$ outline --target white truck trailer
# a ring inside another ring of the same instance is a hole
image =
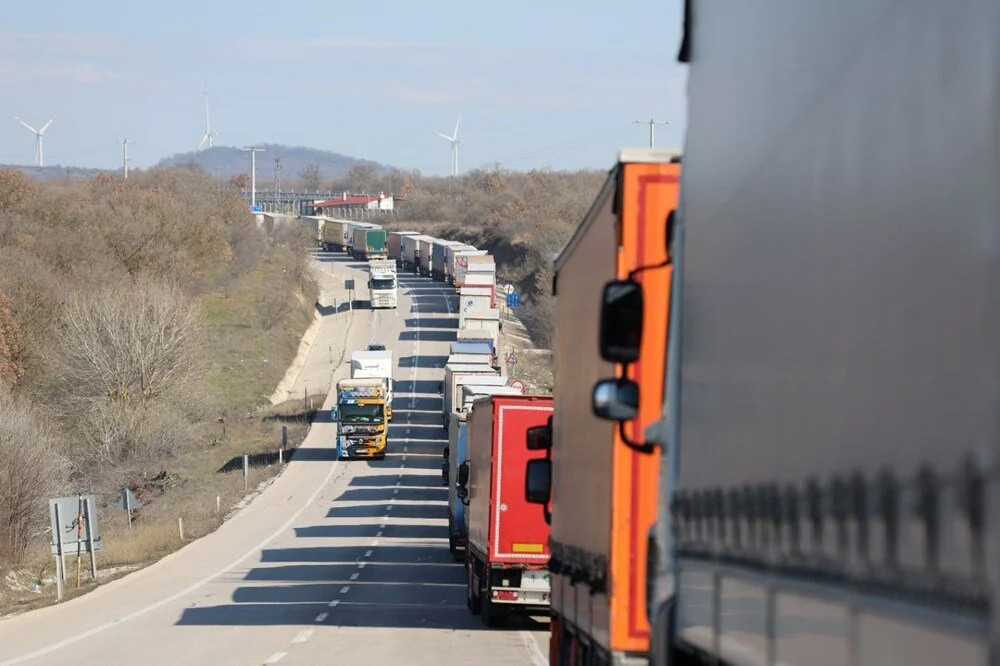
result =
[[[353,352],[351,358],[351,379],[365,379],[372,378],[381,379],[386,388],[386,409],[388,421],[392,419],[393,383],[392,371],[393,363],[392,350],[381,350],[375,351],[368,350]]]

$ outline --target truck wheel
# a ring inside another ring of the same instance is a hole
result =
[[[474,565],[474,561],[466,560],[467,580],[467,606],[472,614],[477,615],[480,613],[480,600],[478,596],[478,591],[474,587],[475,584],[472,569]]]

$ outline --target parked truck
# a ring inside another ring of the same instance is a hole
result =
[[[499,310],[495,309],[479,309],[477,310],[463,311],[459,313],[459,329],[457,335],[458,340],[483,340],[492,343],[494,350],[498,346],[500,325]]]
[[[336,405],[331,410],[331,420],[338,424],[336,444],[336,459],[365,458],[384,458],[386,449],[388,425],[387,389],[383,378],[373,378],[355,379],[340,379],[336,384],[337,400]]]
[[[359,260],[387,259],[387,239],[385,230],[374,226],[368,227],[356,227],[353,232],[354,236],[351,246],[353,255]]]
[[[431,277],[436,280],[444,280],[447,272],[446,264],[447,258],[447,250],[452,247],[458,247],[463,245],[461,242],[441,239],[435,239],[432,245],[431,252]]]
[[[1000,245],[996,240],[1000,214],[996,34],[1000,4],[911,2],[890,5],[850,0],[843,2],[726,7],[700,2],[687,24],[682,57],[690,62],[684,203],[673,234],[673,257],[677,273],[668,343],[666,419],[650,429],[649,441],[666,450],[653,560],[654,662],[813,664],[994,666],[1000,662],[1000,389],[996,367],[1000,352]],[[631,401],[626,383],[602,385],[599,405],[605,416]],[[622,333],[637,328],[635,314],[620,320]],[[617,350],[628,357],[634,342]]]
[[[419,240],[423,234],[415,234],[413,235],[404,235],[400,237],[401,249],[401,263],[404,271],[413,272],[418,272],[417,268],[419,263]]]
[[[445,281],[450,284],[454,282],[455,262],[456,256],[461,253],[481,253],[485,254],[485,251],[481,251],[471,245],[465,244],[454,244],[445,248]]]
[[[403,236],[413,236],[420,235],[416,232],[408,231],[391,231],[387,233],[387,252],[388,258],[393,260],[396,264],[398,268],[403,268]]]
[[[493,307],[493,290],[487,287],[471,287],[467,286],[459,289],[459,312],[466,312],[472,310],[487,310]]]
[[[421,275],[430,276],[431,272],[433,245],[437,239],[429,236],[418,236],[418,254],[419,256],[417,261],[416,272]]]
[[[443,386],[443,418],[445,427],[447,427],[450,414],[458,409],[461,392],[459,385],[463,382],[475,380],[479,384],[495,383],[497,385],[502,385],[506,383],[506,378],[500,376],[499,370],[492,366],[485,363],[460,363],[456,364],[446,365]]]
[[[344,240],[344,221],[332,218],[322,217],[321,222],[322,245],[324,250],[329,251],[342,251],[345,249]]]
[[[614,366],[599,356],[601,296],[605,284],[643,268],[635,277],[647,292],[643,310],[643,357],[622,373],[637,382],[641,401],[638,418],[631,421],[625,431],[632,440],[641,440],[644,427],[658,420],[663,397],[664,338],[671,269],[666,265],[666,221],[678,203],[680,168],[676,152],[646,149],[623,151],[589,211],[555,261],[555,409],[552,440],[552,485],[550,499],[553,591],[551,663],[578,666],[595,663],[623,663],[648,657],[650,630],[646,613],[646,546],[648,533],[655,520],[659,459],[628,446],[617,428],[592,414],[591,402],[594,383],[613,374]]]
[[[465,282],[465,276],[471,270],[476,270],[476,266],[482,264],[484,270],[491,266],[495,274],[495,259],[491,254],[459,253],[455,261],[455,271],[453,283],[457,287],[462,287]]]
[[[468,462],[461,463],[458,470],[459,496],[468,502],[465,514],[467,529],[466,570],[468,608],[475,614],[480,614],[487,627],[501,624],[513,610],[547,611],[550,603],[549,548],[549,528],[538,508],[528,503],[525,496],[525,478],[527,461],[542,457],[545,452],[528,450],[526,443],[527,429],[545,424],[553,409],[552,398],[536,396],[487,396],[475,402],[468,419],[466,442]]]
[[[396,266],[395,261],[390,259],[377,259],[368,261],[369,274],[368,285],[371,308],[386,308],[397,309],[398,293]]]

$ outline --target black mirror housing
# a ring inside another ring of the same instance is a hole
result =
[[[525,498],[527,502],[546,505],[550,501],[552,465],[550,460],[541,458],[528,461],[526,469],[525,484]]]
[[[592,404],[593,414],[602,419],[621,422],[631,420],[637,417],[639,405],[639,387],[635,382],[627,378],[603,379],[596,384],[593,391]]]
[[[530,427],[527,431],[526,438],[526,443],[527,449],[532,451],[543,450],[549,450],[552,446],[552,418],[550,415],[547,425]]]
[[[600,322],[600,353],[602,358],[609,362],[626,364],[635,362],[639,359],[643,322],[643,293],[642,286],[634,280],[614,280],[604,285]]]
[[[468,489],[464,486],[459,486],[456,490],[456,494],[459,499],[464,500],[468,498],[469,493]]]
[[[462,463],[458,468],[458,486],[463,488],[468,485],[469,478],[470,474],[470,469],[468,463]]]

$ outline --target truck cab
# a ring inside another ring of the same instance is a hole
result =
[[[370,308],[387,308],[396,309],[398,302],[397,274],[395,261],[390,259],[377,259],[368,261],[369,275],[368,283]]]
[[[337,382],[337,404],[331,411],[331,420],[339,424],[336,441],[337,459],[364,458],[384,459],[386,450],[388,421],[387,392],[383,381],[376,378],[369,379],[344,379]]]

